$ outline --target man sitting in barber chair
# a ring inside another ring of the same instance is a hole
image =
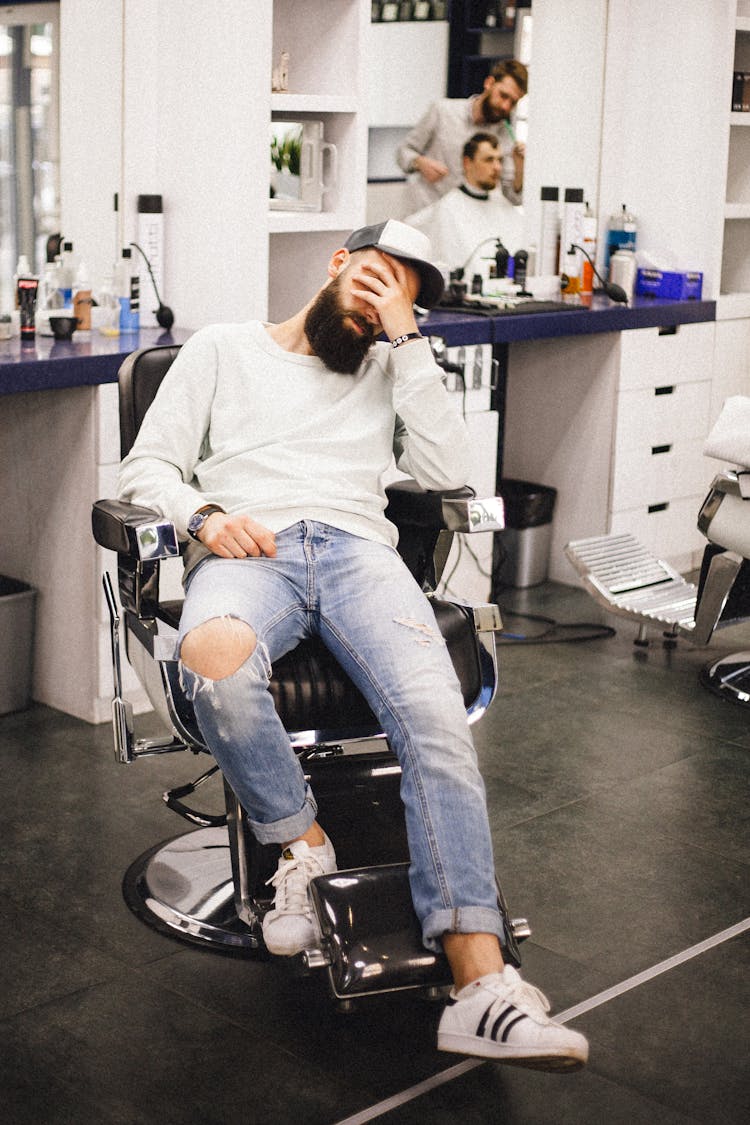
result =
[[[573,1068],[587,1061],[585,1037],[549,1019],[545,999],[502,959],[502,935],[485,798],[458,681],[428,601],[395,550],[396,531],[384,515],[386,502],[382,481],[392,459],[426,489],[458,488],[466,483],[470,456],[466,428],[443,386],[429,343],[418,331],[412,304],[432,308],[442,292],[442,277],[432,264],[428,238],[394,220],[356,231],[330,259],[325,285],[303,309],[282,324],[219,325],[196,332],[174,361],[120,471],[119,497],[154,508],[192,538],[186,553],[186,595],[180,628],[180,674],[207,745],[245,809],[258,840],[281,845],[274,906],[263,921],[264,942],[271,953],[293,956],[318,940],[307,891],[311,878],[337,869],[334,847],[316,818],[316,803],[268,692],[270,665],[307,635],[318,634],[365,696],[399,759],[411,862],[412,897],[426,947],[445,952],[455,984],[437,1032],[439,1048],[540,1067]],[[390,342],[374,342],[382,331]]]

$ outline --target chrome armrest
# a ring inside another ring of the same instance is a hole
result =
[[[501,530],[505,527],[504,504],[500,496],[485,498],[472,497],[458,499],[447,496],[442,500],[442,510],[446,529],[454,532],[469,533]]]
[[[151,509],[121,501],[105,499],[95,501],[92,511],[92,528],[95,539],[99,545],[140,562],[171,558],[179,555],[179,546],[174,524]]]

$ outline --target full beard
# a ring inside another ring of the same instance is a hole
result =
[[[340,304],[338,278],[320,292],[308,311],[303,328],[314,354],[330,369],[337,373],[353,375],[359,369],[375,339],[375,330],[367,319],[355,311],[345,311]]]

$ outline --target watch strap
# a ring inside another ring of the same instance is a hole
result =
[[[224,509],[218,505],[213,503],[209,503],[197,509],[192,515],[188,524],[188,533],[193,539],[197,540],[197,533],[201,530],[206,519],[215,512],[226,514]],[[194,521],[196,516],[201,516],[202,518],[198,526],[195,530],[191,529],[190,524]]]

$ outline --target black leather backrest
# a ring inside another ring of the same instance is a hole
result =
[[[179,345],[160,345],[141,349],[128,356],[119,369],[119,404],[121,457],[125,456],[130,450],[146,413],[154,398],[164,376],[180,350]]]

